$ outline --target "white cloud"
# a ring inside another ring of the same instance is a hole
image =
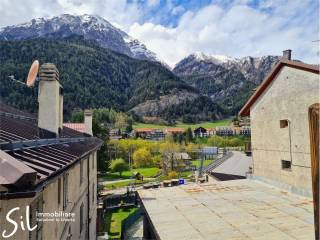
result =
[[[159,5],[160,4],[160,0],[147,0],[147,5],[150,7],[155,7]]]
[[[77,14],[87,13],[100,15],[115,25],[146,44],[148,48],[156,53],[159,57],[172,66],[179,60],[192,52],[199,51],[210,54],[219,54],[240,57],[250,55],[256,56],[280,54],[283,49],[292,48],[293,56],[304,61],[314,63],[318,62],[317,50],[318,44],[311,41],[319,39],[319,17],[317,12],[319,5],[315,0],[261,0],[255,8],[251,7],[252,0],[217,0],[208,5],[197,10],[187,9],[183,6],[174,4],[172,0],[167,0],[163,8],[156,13],[150,14],[150,10],[159,7],[160,0],[148,0],[145,5],[141,5],[141,1],[135,0],[129,2],[124,0],[24,0],[22,5],[22,0],[0,0],[0,27],[25,22],[33,18],[46,16],[50,17],[64,13]],[[166,27],[156,23],[160,22],[163,17],[167,19],[174,18],[182,14],[176,27]]]
[[[316,22],[317,14],[312,7],[312,1],[298,1],[275,0],[262,2],[259,8],[253,8],[243,3],[248,1],[242,1],[234,2],[228,7],[224,7],[212,4],[203,8],[196,12],[188,11],[182,16],[176,28],[170,28],[150,23],[139,24],[135,24],[130,27],[129,34],[145,43],[148,48],[155,52],[171,66],[192,52],[199,51],[210,54],[221,54],[236,57],[270,55],[281,55],[283,50],[289,48],[293,50],[293,57],[312,63],[320,62],[317,55],[317,46],[311,41],[318,38],[319,30]]]

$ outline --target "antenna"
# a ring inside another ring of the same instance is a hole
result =
[[[39,69],[39,61],[37,60],[35,60],[32,64],[30,68],[26,82],[26,85],[29,87],[33,87],[35,83],[38,73]]]

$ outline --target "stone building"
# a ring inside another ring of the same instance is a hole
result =
[[[283,56],[289,56],[289,59],[284,58],[277,64],[240,111],[240,116],[250,116],[251,126],[251,135],[253,166],[253,173],[255,178],[306,196],[312,196],[311,179],[310,140],[309,130],[308,113],[309,106],[320,102],[319,97],[319,89],[320,85],[319,74],[319,66],[305,64],[290,59],[291,53],[288,49]]]
[[[50,240],[63,239],[96,239],[97,193],[97,150],[101,147],[102,141],[90,135],[91,129],[81,132],[63,126],[63,91],[59,79],[59,72],[53,64],[43,64],[40,69],[40,76],[38,100],[39,104],[38,117],[18,110],[2,103],[0,105],[0,223],[0,239],[46,239]],[[85,128],[91,128],[92,112],[86,111],[85,118]]]

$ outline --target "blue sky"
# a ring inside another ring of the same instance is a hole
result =
[[[37,17],[49,17],[65,13],[76,14],[96,14],[103,17],[113,24],[139,40],[171,66],[189,54],[196,52],[202,52],[213,55],[226,55],[238,58],[246,56],[281,55],[283,49],[293,49],[293,57],[309,63],[319,63],[319,42],[312,42],[320,38],[319,33],[319,5],[318,0],[191,0],[62,0],[0,0],[0,27],[25,22]]]

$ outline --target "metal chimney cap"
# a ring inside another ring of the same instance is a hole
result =
[[[84,111],[84,115],[87,116],[92,116],[93,115],[93,111],[90,109],[85,109]]]

